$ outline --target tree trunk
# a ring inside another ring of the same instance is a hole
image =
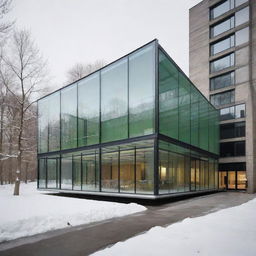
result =
[[[3,149],[2,151],[3,147],[3,122],[4,110],[3,101],[1,105],[0,121],[0,153],[2,153]],[[0,160],[0,184],[3,185],[3,162],[4,161]]]
[[[14,191],[14,195],[19,195],[20,184],[21,170],[20,172],[21,168],[21,163],[22,159],[21,156],[21,152],[19,152],[18,155],[17,160],[17,164],[16,177]]]

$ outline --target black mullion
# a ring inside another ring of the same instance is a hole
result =
[[[134,152],[134,192],[136,195],[136,147],[135,145]]]
[[[80,166],[81,164],[81,172],[80,174],[81,178],[80,176],[81,180],[81,190],[83,190],[83,155],[81,152]]]
[[[154,141],[154,195],[158,195],[159,193],[158,194],[159,190],[158,188],[159,180],[159,164],[158,147],[158,141],[157,137]]]
[[[99,151],[99,190],[101,193],[102,189],[102,149],[100,146]]]
[[[48,163],[47,158],[43,159],[45,160],[45,165],[46,169],[45,167],[46,171],[46,183],[45,187],[48,188],[48,165],[47,161]]]
[[[120,194],[120,147],[118,147],[118,191]]]
[[[74,157],[73,154],[71,160],[72,158],[72,166],[71,164],[72,167],[72,171],[71,169],[72,175],[72,190],[74,190]]]

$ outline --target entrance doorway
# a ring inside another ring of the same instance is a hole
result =
[[[223,189],[234,190],[244,190],[247,188],[247,184],[246,171],[220,171],[219,174],[219,188]]]

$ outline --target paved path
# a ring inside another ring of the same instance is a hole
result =
[[[102,249],[119,241],[121,241],[148,230],[152,227],[157,226],[163,226],[180,221],[188,217],[194,217],[199,216],[222,209],[242,204],[256,197],[256,195],[251,195],[239,192],[222,192],[220,193],[203,196],[158,206],[147,206],[148,210],[140,213],[93,224],[89,225],[82,225],[78,227],[74,227],[46,233],[27,238],[19,239],[9,242],[0,244],[0,255],[31,256],[29,255],[44,256],[60,256],[67,256],[88,255],[98,250]]]

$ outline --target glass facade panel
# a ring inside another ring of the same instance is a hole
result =
[[[249,7],[247,7],[243,9],[237,12],[236,11],[235,18],[235,25],[236,27],[244,23],[249,21]]]
[[[249,42],[249,27],[247,27],[245,28],[240,30],[236,32],[236,46],[238,46],[245,43]]]
[[[215,186],[215,173],[214,162],[213,160],[209,160],[209,189],[213,189]]]
[[[73,171],[73,178],[72,176],[73,180],[73,190],[81,190],[81,155],[77,155],[79,156],[73,156],[73,165],[72,163]]]
[[[94,191],[98,191],[99,189],[99,151],[97,150],[93,150],[91,151],[87,151],[82,154],[82,190]]]
[[[59,159],[55,157],[56,158],[52,157],[47,159],[47,188],[58,188],[59,182]]]
[[[208,103],[201,95],[199,103],[199,144],[200,148],[204,149],[208,151],[209,138],[209,134],[208,117]]]
[[[192,86],[191,87],[191,122],[190,120],[191,126],[191,144],[198,147],[199,145],[199,95],[197,90]]]
[[[136,193],[140,193],[144,194],[146,193],[153,194],[154,186],[154,155],[153,148],[147,148],[143,149],[136,149]]]
[[[150,44],[150,45],[139,50],[129,56],[129,136],[132,137],[150,134],[154,133],[154,117],[155,109],[154,105],[155,85],[155,44]]]
[[[72,189],[72,156],[70,155],[63,155],[61,159],[61,189]]]
[[[101,172],[102,178],[101,182],[102,186],[102,191],[111,192],[118,192],[118,173],[119,165],[118,161],[119,153],[116,151],[112,152],[108,152],[104,153],[103,151],[101,158],[102,162],[101,163]]]
[[[47,98],[43,98],[43,99],[38,101],[38,151],[39,153],[43,153],[48,151],[48,100]]]
[[[133,193],[135,193],[135,150],[133,149],[131,150],[126,150],[120,151],[120,192]]]
[[[60,92],[56,92],[48,97],[48,110],[49,108],[48,115],[48,122],[49,140],[49,151],[55,151],[60,150]]]
[[[78,147],[83,146],[95,144],[99,143],[99,118],[100,98],[100,94],[99,71],[97,73],[83,79],[78,82]]]
[[[235,101],[235,97],[234,90],[230,90],[232,91],[229,91],[221,93],[215,94],[210,96],[211,103],[215,106],[217,106],[233,103]]]
[[[77,147],[77,85],[75,84],[70,86],[63,89],[62,88],[61,95],[61,145],[62,149],[66,149],[73,148]]]
[[[197,190],[196,189],[196,161],[195,159],[191,159],[191,166],[190,181],[190,187],[191,191]]]
[[[210,90],[217,90],[225,87],[232,86],[235,84],[235,76],[233,71],[226,74],[215,77],[210,79]]]
[[[41,188],[46,188],[46,159],[44,158],[39,158],[38,163],[39,170],[38,171],[38,187]]]
[[[191,116],[190,109],[190,83],[188,79],[181,73],[179,73],[179,113],[178,117],[179,117],[178,121],[179,125],[179,140],[184,141],[182,142],[190,143],[190,114]],[[207,108],[208,106],[208,102],[206,107]]]
[[[234,28],[235,24],[234,20],[235,20],[234,16],[231,17],[225,20],[220,23],[218,23],[218,24],[211,27],[210,30],[211,37],[214,37],[231,29]]]
[[[178,71],[174,64],[168,59],[162,51],[159,51],[159,132],[165,135],[169,136],[173,138],[178,139],[178,129],[179,125],[178,121],[179,99],[178,95],[179,91],[178,77],[179,75]]]
[[[218,41],[218,42],[213,44],[209,47],[211,47],[211,55],[214,55],[221,52],[226,50],[232,47],[234,47],[235,42],[234,41],[234,35],[231,35],[230,37],[223,39],[225,40]]]
[[[159,150],[159,194],[164,194],[169,193],[171,182],[172,184],[172,171],[169,160],[169,152],[167,151]]]
[[[101,75],[101,142],[107,142],[127,138],[128,136],[128,76],[128,58],[124,58],[102,70]],[[141,81],[141,83],[145,82],[144,86],[148,86],[145,81]],[[138,81],[136,81],[137,85],[138,87]]]
[[[234,53],[231,53],[231,54],[216,60],[212,61],[210,64],[211,73],[220,71],[229,67],[234,66]]]

